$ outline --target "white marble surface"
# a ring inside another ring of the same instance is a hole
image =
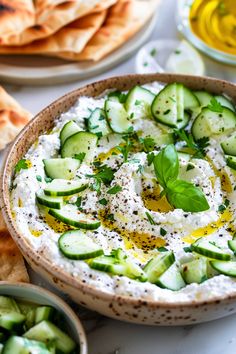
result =
[[[199,325],[184,327],[152,327],[129,324],[109,319],[81,308],[77,309],[88,334],[89,354],[203,354],[232,354],[236,353],[236,314],[223,319],[209,323]],[[4,85],[13,96],[24,106],[34,114],[54,100],[69,91],[77,88],[87,83],[107,77],[134,72],[134,57],[121,65],[108,72],[87,81],[79,82],[57,86],[37,87],[24,87],[20,86]],[[175,24],[175,14],[176,10],[175,5],[178,2],[174,0],[163,0],[163,4],[160,10],[160,16],[157,22],[155,30],[152,36],[153,39],[164,38],[177,38],[177,32]],[[236,69],[221,66],[206,58],[208,74],[216,77],[223,78],[236,82]],[[31,271],[31,280],[48,288],[46,283]]]

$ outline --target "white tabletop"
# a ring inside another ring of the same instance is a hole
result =
[[[236,333],[235,329],[236,315],[232,315],[226,318],[211,322],[199,325],[182,327],[153,327],[130,324],[109,319],[78,307],[77,311],[80,316],[88,334],[89,354],[203,354],[232,354],[236,353]],[[67,92],[77,88],[87,83],[109,77],[134,72],[134,58],[131,59],[102,75],[93,78],[87,81],[71,83],[57,86],[38,87],[3,85],[22,105],[34,114],[54,100]],[[178,2],[174,0],[164,0],[160,9],[160,13],[152,39],[159,39],[164,38],[173,39],[177,38],[177,31],[175,23],[175,14],[176,10],[175,5]],[[206,58],[208,74],[216,77],[223,78],[236,82],[236,69],[221,66]],[[49,287],[50,286],[30,270],[32,282]]]

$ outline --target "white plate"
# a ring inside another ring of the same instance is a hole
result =
[[[153,30],[156,23],[156,16],[153,16],[151,20],[133,37],[121,47],[109,55],[98,63],[86,63],[70,62],[59,59],[43,57],[44,56],[0,56],[0,80],[10,83],[28,85],[36,85],[65,83],[84,79],[101,73],[113,67],[130,57],[143,43],[147,41]]]

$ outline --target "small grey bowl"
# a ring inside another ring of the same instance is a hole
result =
[[[68,305],[60,298],[54,294],[40,287],[35,285],[22,283],[0,282],[0,295],[4,295],[12,297],[18,299],[34,303],[41,305],[48,305],[53,307],[64,316],[65,322],[69,334],[75,341],[79,345],[80,349],[80,354],[88,354],[87,343],[86,336],[82,325],[80,321],[76,315]]]

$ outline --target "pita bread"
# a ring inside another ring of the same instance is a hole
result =
[[[0,212],[0,270],[1,268],[0,277],[0,281],[24,282],[29,282],[29,277],[25,265],[24,260],[20,252],[15,243],[11,237],[7,229],[3,220],[2,214]]]
[[[14,33],[20,33],[28,27],[34,25],[34,5],[32,0],[13,0],[15,1],[7,0],[0,0],[0,40],[2,36],[8,36]]]
[[[12,141],[19,132],[27,123],[31,117],[31,114],[24,109],[0,86],[0,150],[4,148],[8,143]]]
[[[17,46],[0,46],[0,54],[34,54],[51,53],[64,51],[68,51],[81,52],[87,43],[101,26],[106,18],[107,10],[103,10],[83,17],[73,22],[59,30],[57,33],[44,39],[38,40],[30,44],[21,47]]]
[[[97,61],[101,59],[124,43],[137,32],[138,32],[153,14],[160,0],[119,0],[117,4],[110,9],[106,20],[104,24],[96,33],[88,43],[82,52],[78,54],[73,52],[66,52],[56,53],[57,56],[65,59],[82,61],[85,60],[90,60]]]
[[[0,36],[0,43],[3,45],[14,45],[19,46],[27,44],[39,39],[47,37],[53,34],[66,25],[77,19],[82,17],[94,11],[98,11],[105,8],[105,6],[98,6],[101,2],[98,0],[76,0],[64,1],[56,0],[55,4],[53,1],[46,0],[35,0],[35,21],[34,25],[26,29],[20,33],[18,32],[14,34],[7,36]],[[115,0],[105,0],[106,6],[109,6],[115,2]]]

